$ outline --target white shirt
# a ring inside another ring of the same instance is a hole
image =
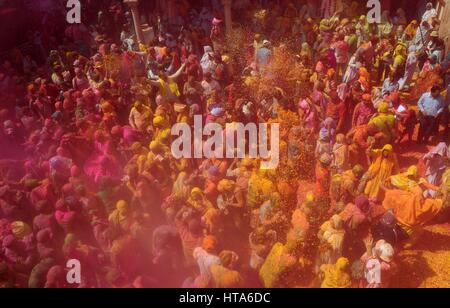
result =
[[[437,12],[434,8],[430,10],[427,10],[424,14],[422,18],[422,21],[427,21],[431,18],[436,18],[437,16]]]
[[[203,276],[207,276],[210,280],[212,277],[210,270],[211,265],[220,265],[221,263],[220,258],[207,252],[201,247],[198,247],[194,249],[193,256],[195,260],[196,260],[199,267],[200,273]]]
[[[215,91],[220,91],[221,87],[219,83],[215,80],[210,80],[212,81],[208,82],[205,80],[203,80],[201,84],[203,89],[203,91],[205,96],[209,96]]]

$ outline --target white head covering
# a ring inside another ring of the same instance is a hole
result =
[[[387,243],[384,243],[379,249],[379,251],[380,259],[386,262],[391,262],[394,256],[394,249],[391,244]]]

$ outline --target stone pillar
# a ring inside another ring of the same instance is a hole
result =
[[[167,6],[169,21],[171,21],[173,22],[177,15],[177,10],[176,1],[174,0],[168,0],[167,2]]]
[[[232,0],[222,0],[222,3],[224,7],[225,23],[226,29],[226,33],[229,34],[231,33],[232,27],[232,12],[231,8]]]
[[[141,25],[140,16],[139,12],[138,7],[139,0],[124,0],[123,2],[128,5],[130,9],[132,14],[135,31],[138,42],[140,43],[144,42],[144,38]]]

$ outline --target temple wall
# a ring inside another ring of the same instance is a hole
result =
[[[438,6],[440,19],[441,23],[440,28],[440,36],[444,41],[446,44],[446,52],[447,54],[450,50],[450,0],[445,0],[441,2],[444,4],[439,4]]]

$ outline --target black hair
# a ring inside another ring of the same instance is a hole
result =
[[[431,88],[431,92],[433,93],[437,91],[440,91],[441,89],[439,85],[435,85]]]

